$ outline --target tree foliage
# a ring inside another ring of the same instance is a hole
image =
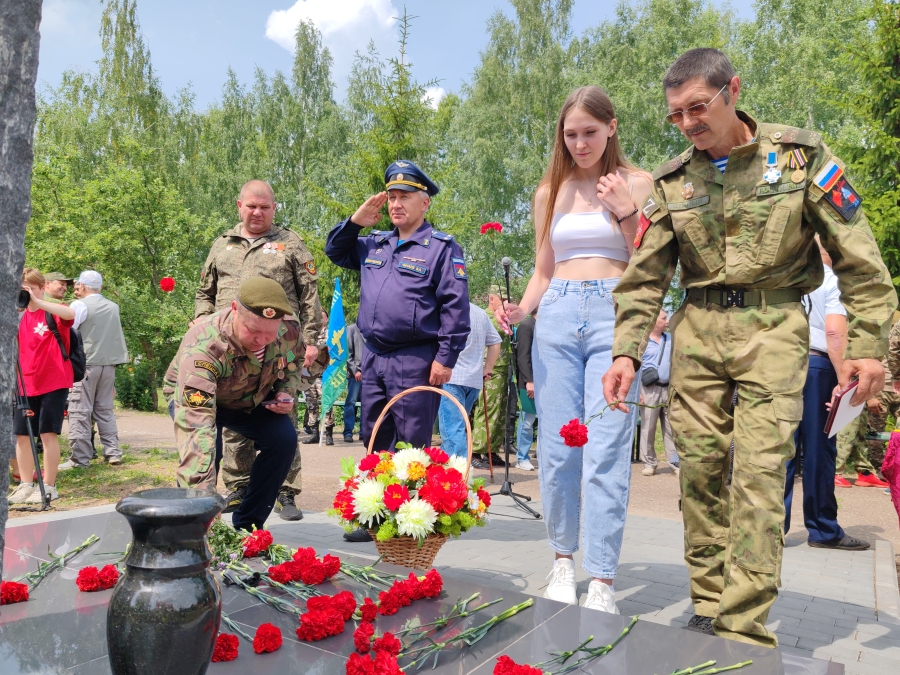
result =
[[[235,196],[244,182],[255,177],[271,182],[279,205],[277,221],[301,235],[317,260],[323,306],[328,306],[334,277],[341,277],[350,319],[358,305],[358,273],[335,268],[323,254],[328,230],[383,186],[384,167],[401,157],[417,163],[442,187],[427,217],[435,226],[456,235],[466,252],[472,295],[476,300],[501,279],[500,257],[512,258],[514,295],[523,288],[534,262],[531,198],[546,167],[560,105],[574,87],[594,83],[606,89],[615,104],[623,146],[633,162],[649,170],[686,147],[686,141],[662,119],[667,109],[660,81],[666,68],[682,51],[702,45],[720,48],[730,55],[744,83],[740,106],[758,118],[820,130],[848,162],[892,274],[900,281],[900,112],[900,18],[896,2],[860,0],[824,4],[806,0],[755,0],[756,17],[746,22],[712,0],[621,0],[612,18],[574,34],[570,22],[573,0],[511,0],[512,12],[496,11],[487,24],[488,42],[468,83],[436,104],[426,96],[434,82],[415,79],[407,41],[416,17],[401,16],[397,53],[383,57],[372,45],[356,55],[343,102],[335,101],[331,54],[314,24],[299,23],[290,73],[256,71],[251,82],[241,82],[232,70],[226,71],[220,100],[198,111],[189,87],[168,98],[157,78],[137,18],[137,0],[106,0],[99,28],[103,53],[95,72],[67,72],[58,87],[42,93],[35,137],[34,214],[27,233],[28,263],[46,270],[98,269],[106,278],[106,292],[121,305],[129,347],[148,377],[158,382],[189,320],[200,268],[213,239],[236,222]],[[161,276],[174,276],[177,290],[167,295],[158,289]],[[480,225],[499,220],[504,233],[480,235]]]

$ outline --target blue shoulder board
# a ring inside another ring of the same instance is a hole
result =
[[[432,233],[433,238],[443,241],[448,242],[454,239],[453,235],[436,230],[433,230]]]

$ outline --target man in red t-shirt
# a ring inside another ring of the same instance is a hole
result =
[[[33,416],[26,417],[16,410],[14,429],[17,437],[16,458],[22,482],[8,499],[11,504],[40,503],[41,496],[33,481],[28,483],[35,471],[27,424],[31,426],[32,434],[41,438],[44,449],[44,481],[47,495],[53,500],[59,497],[55,485],[60,456],[58,435],[61,431],[68,391],[73,385],[73,372],[71,362],[63,358],[63,346],[68,354],[70,343],[70,327],[74,324],[75,311],[66,305],[42,301],[45,277],[35,268],[26,268],[23,272],[22,288],[30,293],[31,300],[20,316],[18,336],[19,357],[24,383],[24,393]],[[63,343],[62,348],[49,326],[51,314]]]

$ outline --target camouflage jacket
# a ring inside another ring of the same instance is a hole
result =
[[[891,328],[889,336],[889,346],[885,364],[886,376],[885,389],[891,389],[893,380],[900,380],[900,321],[896,321]]]
[[[200,285],[195,296],[195,317],[207,315],[228,307],[237,295],[241,281],[257,276],[273,279],[283,287],[303,330],[304,339],[307,344],[314,344],[321,325],[321,313],[317,290],[317,270],[312,256],[297,233],[274,225],[265,235],[251,241],[241,235],[241,223],[215,240],[202,271]]]
[[[229,309],[201,318],[189,329],[165,375],[163,393],[168,404],[173,405],[176,442],[181,457],[176,479],[181,487],[196,486],[214,489],[216,478],[214,465],[216,434],[216,411],[218,407],[249,411],[278,392],[285,391],[296,399],[305,348],[298,325],[292,320],[283,321],[277,339],[267,346],[262,363],[238,342],[233,330],[233,312]]]
[[[640,360],[677,264],[681,264],[682,288],[776,289],[795,288],[806,294],[823,282],[823,264],[813,237],[817,232],[830,255],[848,317],[848,346],[844,358],[881,358],[886,354],[888,333],[897,297],[856,193],[843,176],[844,165],[813,131],[757,122],[741,111],[737,113],[754,134],[752,142],[732,149],[723,175],[704,152],[691,148],[653,171],[654,188],[643,206],[633,257],[614,293],[617,317],[613,353]]]

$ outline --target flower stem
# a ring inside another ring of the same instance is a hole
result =
[[[738,669],[745,667],[752,664],[752,659],[747,661],[720,668],[713,668],[706,670],[699,671],[696,675],[715,675],[715,674]]]
[[[633,616],[631,621],[613,642],[603,647],[592,649],[586,647],[580,650],[588,654],[588,655],[574,662],[562,670],[553,673],[550,675],[562,675],[578,668],[582,665],[602,656],[610,652],[622,640],[629,634],[632,628],[638,622],[638,616]]]
[[[86,541],[69,551],[58,556],[54,555],[48,547],[49,562],[41,562],[35,571],[22,575],[14,580],[20,582],[25,581],[29,587],[29,591],[34,590],[42,580],[52,572],[62,569],[68,561],[75,557],[84,550],[100,540],[96,535],[91,535]]]
[[[585,423],[585,426],[589,425],[591,421],[597,418],[602,418],[606,412],[612,409],[620,403],[624,403],[628,405],[634,405],[641,408],[652,409],[668,407],[668,403],[654,404],[654,405],[631,401],[614,401],[613,403],[606,406],[599,412],[589,417]]]
[[[706,662],[693,667],[687,668],[673,672],[671,675],[690,675],[695,674],[699,671],[709,667],[715,665],[716,661],[714,660],[710,660]]]
[[[228,627],[246,640],[251,643],[253,642],[253,638],[251,637],[240,628],[238,626],[225,612],[222,612],[221,617]]]

